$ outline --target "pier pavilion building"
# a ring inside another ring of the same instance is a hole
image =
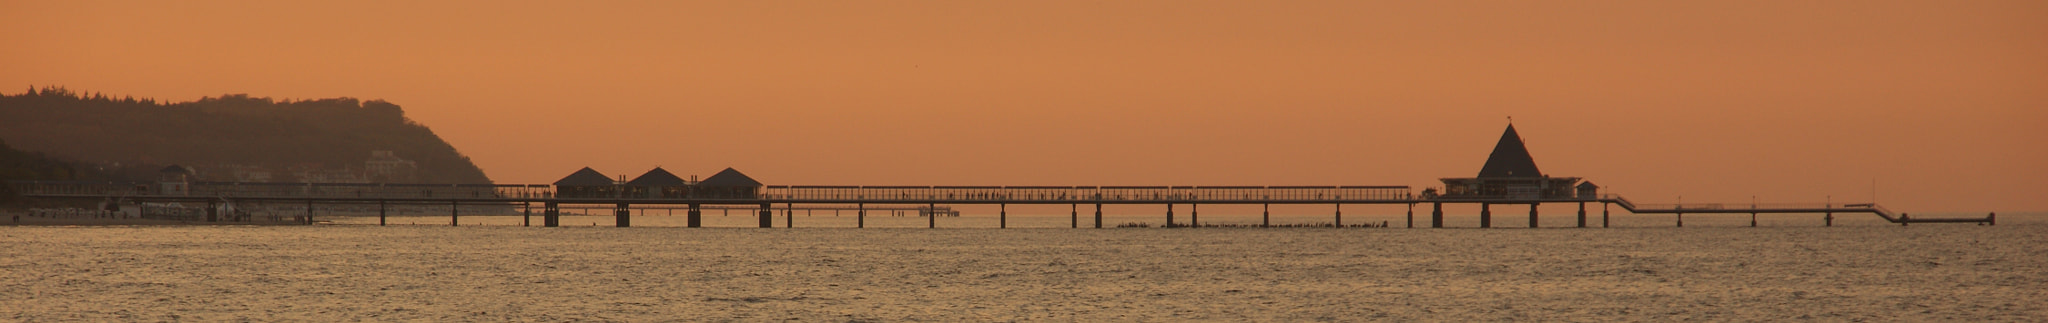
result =
[[[762,183],[732,168],[727,168],[693,185],[691,192],[693,198],[730,198],[749,199],[758,198],[764,187]]]
[[[1509,124],[1477,176],[1469,178],[1441,178],[1445,191],[1437,198],[1454,199],[1464,198],[1473,199],[1534,199],[1571,198],[1590,195],[1597,196],[1597,187],[1589,183],[1578,185],[1580,177],[1552,177],[1540,171],[1515,128]]]
[[[625,183],[623,187],[626,197],[645,198],[685,198],[689,196],[690,190],[690,185],[687,181],[660,167],[657,167]]]
[[[612,198],[619,197],[620,185],[609,177],[589,167],[585,167],[553,183],[555,187],[555,196],[561,198]]]

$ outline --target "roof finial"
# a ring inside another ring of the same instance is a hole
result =
[[[1507,116],[1508,122],[1511,126],[1512,124],[1512,116],[1510,115],[1511,116]]]

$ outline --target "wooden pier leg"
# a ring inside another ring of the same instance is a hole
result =
[[[1007,229],[1007,217],[1006,204],[999,203],[999,229]]]
[[[1174,227],[1174,221],[1173,204],[1167,204],[1165,224],[1163,227],[1168,228]]]
[[[1586,206],[1585,202],[1578,202],[1577,224],[1577,228],[1585,228],[1587,219]]]
[[[1443,217],[1442,202],[1433,202],[1433,208],[1431,222],[1431,228],[1443,228]]]
[[[793,228],[793,214],[794,212],[793,203],[786,203],[785,208],[785,222],[786,228]]]
[[[864,228],[865,220],[865,212],[864,203],[857,203],[857,228]]]
[[[1602,205],[1602,228],[1609,228],[1609,214],[1610,216],[1609,207],[1609,203],[1603,202]]]
[[[310,199],[306,203],[305,215],[302,220],[303,224],[313,224],[313,203]]]
[[[1539,203],[1530,203],[1529,222],[1529,228],[1535,228],[1539,227],[1538,209]]]
[[[1832,226],[1832,222],[1834,218],[1831,211],[1830,211],[1826,213],[1824,218],[1825,222],[1825,226],[1830,227]]]
[[[455,201],[451,201],[451,226],[459,226],[459,202]]]
[[[1262,218],[1262,222],[1261,227],[1270,227],[1270,204],[1263,204]]]
[[[929,205],[925,212],[928,218],[928,228],[936,228],[936,224],[935,220],[938,216],[936,210],[935,203]]]
[[[1490,203],[1482,203],[1482,210],[1480,222],[1480,228],[1490,228],[1492,219],[1490,209]]]
[[[1413,218],[1414,216],[1413,211],[1415,204],[1409,202],[1406,217],[1406,228],[1414,228]]]
[[[1751,224],[1751,227],[1758,227],[1757,215],[1758,214],[1754,212],[1750,214],[1752,215],[1750,226]]]
[[[686,214],[686,226],[690,228],[697,228],[701,227],[701,204],[688,204],[688,210]]]
[[[758,215],[758,228],[772,228],[772,204],[766,203],[759,204]]]
[[[1094,228],[1098,229],[1103,228],[1103,217],[1102,204],[1097,203],[1099,204],[1095,204],[1094,224]]]
[[[387,221],[386,201],[379,200],[379,226],[385,226]]]
[[[559,204],[555,202],[544,202],[543,223],[544,227],[558,227],[560,224],[560,218]]]
[[[631,210],[629,208],[629,204],[623,203],[619,203],[615,205],[614,213],[615,215],[615,227],[630,227]]]
[[[1342,216],[1341,210],[1342,204],[1335,204],[1334,219],[1333,223],[1335,227],[1341,228],[1343,227]]]
[[[1071,228],[1078,228],[1078,204],[1070,204],[1070,216]]]
[[[1676,213],[1676,226],[1679,227],[1683,227],[1683,213]]]
[[[1198,228],[1200,226],[1199,221],[1199,204],[1191,204],[1190,217],[1190,227],[1194,227]]]
[[[522,227],[530,227],[531,213],[531,202],[522,202]],[[381,206],[380,208],[380,214],[381,212]]]

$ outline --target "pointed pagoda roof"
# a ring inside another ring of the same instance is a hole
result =
[[[727,168],[705,179],[696,185],[701,186],[738,187],[758,187],[764,185],[732,168]]]
[[[1523,141],[1511,123],[1508,126],[1477,177],[1482,178],[1515,177],[1539,177],[1544,176],[1535,164]]]
[[[685,186],[689,184],[686,181],[668,171],[659,167],[653,169],[626,183],[627,185],[636,186]]]
[[[553,183],[557,186],[606,186],[614,184],[613,180],[609,177],[589,167],[585,167]]]

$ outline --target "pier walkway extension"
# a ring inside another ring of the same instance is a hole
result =
[[[630,205],[684,205],[688,208],[689,226],[699,227],[701,212],[711,206],[743,205],[759,211],[762,227],[769,227],[774,210],[782,210],[791,217],[796,209],[848,209],[856,211],[863,228],[867,209],[911,210],[930,219],[928,225],[936,227],[936,215],[958,215],[942,205],[999,205],[1002,227],[1007,227],[1008,204],[1071,205],[1072,227],[1081,227],[1080,205],[1093,205],[1094,227],[1102,227],[1102,204],[1143,204],[1167,206],[1167,226],[1200,226],[1198,205],[1209,204],[1325,204],[1338,206],[1332,215],[1337,226],[1342,226],[1342,206],[1348,204],[1408,204],[1408,227],[1415,227],[1414,208],[1420,204],[1430,204],[1430,227],[1443,227],[1442,204],[1480,204],[1480,227],[1492,227],[1493,205],[1530,205],[1530,227],[1536,226],[1537,205],[1548,203],[1578,203],[1578,227],[1587,227],[1587,203],[1601,203],[1600,226],[1607,227],[1608,206],[1618,206],[1632,214],[1675,214],[1678,227],[1683,225],[1683,214],[1751,214],[1754,227],[1756,214],[1823,214],[1831,227],[1835,213],[1870,213],[1892,223],[1968,223],[1995,224],[1995,215],[1982,218],[1913,218],[1871,203],[1851,204],[1637,204],[1618,195],[1605,194],[1575,198],[1425,197],[1414,194],[1408,186],[836,186],[766,185],[751,196],[738,198],[644,197],[557,197],[554,185],[341,184],[199,182],[170,184],[154,182],[8,181],[7,186],[26,198],[93,199],[119,203],[205,203],[205,221],[221,220],[214,212],[238,201],[306,203],[309,222],[313,204],[378,204],[381,218],[384,205],[480,205],[525,206],[530,217],[532,204],[543,204],[544,226],[556,226],[562,205],[602,205],[614,208],[618,226],[630,226]],[[1189,205],[1188,222],[1174,222],[1174,204]],[[459,214],[451,207],[451,225]],[[1270,225],[1270,211],[1263,222]]]

